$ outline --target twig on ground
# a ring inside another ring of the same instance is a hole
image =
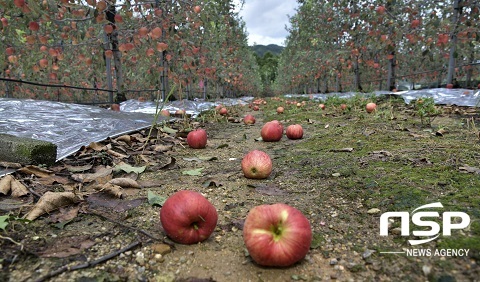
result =
[[[126,225],[123,223],[113,219],[109,218],[106,216],[93,210],[88,210],[89,213],[96,216],[100,217],[106,220],[121,226],[138,232],[154,240],[159,241],[163,241],[163,240],[157,237],[142,229],[140,229],[130,226]]]
[[[142,242],[136,241],[121,249],[108,254],[99,258],[98,259],[81,264],[70,266],[66,265],[52,272],[51,272],[44,276],[39,278],[40,279],[35,280],[35,282],[41,282],[46,281],[46,280],[59,275],[63,273],[68,271],[72,271],[86,268],[91,267],[104,262],[112,258],[132,249],[141,244],[141,243]]]

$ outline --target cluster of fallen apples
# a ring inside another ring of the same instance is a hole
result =
[[[243,239],[250,256],[257,264],[265,266],[284,267],[292,265],[304,258],[309,251],[312,239],[312,233],[310,223],[300,210],[283,203],[278,203],[269,205],[260,205],[251,209],[246,218],[243,229]],[[177,243],[186,244],[194,244],[207,240],[215,229],[217,224],[218,216],[216,208],[200,193],[188,190],[182,190],[170,196],[160,210],[160,220],[167,236]],[[268,154],[259,150],[252,150],[243,157],[241,167],[245,177],[252,179],[263,179],[268,178],[272,171],[272,161]],[[265,123],[260,132],[263,142],[275,142],[280,141],[284,133],[284,126],[277,119]],[[199,128],[188,133],[186,140],[190,148],[197,149],[205,148],[207,144],[207,132],[203,129]],[[301,139],[303,135],[303,127],[298,124],[293,124],[286,127],[285,134],[289,139]],[[249,114],[244,117],[244,123],[248,125],[255,123],[255,117]],[[370,113],[376,110],[376,103],[368,103],[365,110]],[[220,106],[217,110],[222,116],[228,113],[226,108]],[[276,109],[279,114],[283,113],[283,106]]]
[[[304,258],[309,251],[312,239],[312,234],[310,222],[300,210],[283,203],[278,203],[269,205],[260,205],[251,209],[246,217],[243,229],[243,239],[250,256],[259,266],[286,267],[294,264]],[[188,190],[182,190],[170,196],[165,202],[160,211],[160,220],[167,236],[177,243],[186,244],[195,244],[208,239],[215,229],[217,224],[218,216],[216,208],[200,193]],[[272,170],[272,161],[268,154],[259,150],[252,150],[243,157],[241,165],[245,178],[264,179],[268,177]],[[267,142],[279,141],[283,134],[283,126],[279,121],[275,120],[264,124],[261,131],[262,139]],[[187,143],[192,148],[198,149],[205,148],[207,143],[207,132],[200,128],[190,132],[187,136]],[[301,125],[292,125],[287,127],[286,134],[289,139],[302,139],[303,131]],[[246,124],[252,121],[248,114],[244,119]]]

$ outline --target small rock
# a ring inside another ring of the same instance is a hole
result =
[[[154,252],[162,255],[163,256],[171,252],[171,247],[169,245],[165,244],[156,244],[152,246],[152,248]]]
[[[338,260],[335,258],[330,260],[330,265],[337,265],[338,264]]]
[[[396,235],[400,235],[402,231],[400,227],[396,227],[398,228],[394,228],[391,230],[392,234]]]
[[[339,173],[333,173],[332,176],[335,177],[339,177],[342,175]]]
[[[375,250],[368,250],[368,249],[362,254],[362,258],[365,259],[369,257],[374,253],[375,253]]]
[[[143,265],[145,264],[145,257],[143,252],[137,252],[136,255],[135,259],[138,264]]]
[[[429,275],[431,272],[432,267],[429,265],[423,265],[422,269],[423,273],[425,276],[429,276]]]
[[[366,212],[369,214],[376,214],[380,212],[381,210],[377,208],[374,208],[370,209]]]
[[[164,262],[164,258],[163,255],[159,254],[155,254],[154,257],[155,261],[160,262]]]

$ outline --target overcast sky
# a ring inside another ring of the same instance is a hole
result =
[[[293,16],[295,13],[295,8],[298,7],[297,1],[293,0],[245,0],[245,4],[240,12],[240,16],[242,17],[246,24],[249,41],[249,45],[254,45],[254,43],[264,45],[272,44],[283,45],[286,37],[288,33],[285,28],[286,25],[289,26],[289,21],[288,16]]]

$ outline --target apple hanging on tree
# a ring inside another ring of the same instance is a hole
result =
[[[270,205],[262,205],[252,208],[248,214],[245,221],[243,231],[243,236],[244,242],[249,253],[253,260],[258,264],[264,266],[285,267],[290,266],[304,258],[309,251],[312,239],[312,233],[310,224],[307,218],[297,209],[282,203]]]
[[[194,244],[208,239],[216,227],[218,218],[218,214],[215,208],[204,196],[197,192],[188,190],[182,190],[170,196],[165,202],[160,211],[160,220],[167,236],[177,243],[186,244]]]

